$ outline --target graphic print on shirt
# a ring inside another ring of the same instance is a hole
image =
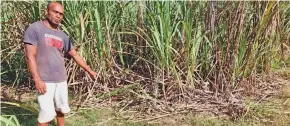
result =
[[[63,43],[61,38],[54,35],[49,34],[45,34],[45,40],[46,46],[50,46],[60,49],[62,49],[63,45]]]

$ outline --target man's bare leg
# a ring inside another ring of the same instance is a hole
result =
[[[64,114],[62,112],[58,111],[56,111],[57,115],[56,117],[57,119],[58,126],[64,126]]]
[[[45,123],[38,123],[38,126],[48,126],[48,124],[49,122]]]

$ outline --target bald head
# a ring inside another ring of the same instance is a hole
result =
[[[53,2],[49,2],[47,5],[47,9],[49,9],[54,6],[56,5],[61,6],[62,6],[62,4],[58,2],[54,1]]]

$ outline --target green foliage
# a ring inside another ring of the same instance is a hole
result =
[[[20,125],[15,115],[2,115],[4,116],[1,115],[0,117],[1,125],[6,126],[20,126]]]
[[[37,116],[37,112],[38,114],[37,108],[37,104],[32,102],[24,103],[11,102],[1,101],[1,126],[23,126],[32,125],[36,125],[37,121],[36,122]]]

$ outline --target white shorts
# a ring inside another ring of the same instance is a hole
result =
[[[38,96],[37,96],[40,112],[39,110],[38,121],[40,123],[45,123],[50,121],[54,119],[56,115],[56,110],[61,112],[64,114],[69,112],[70,110],[68,102],[68,86],[66,82],[62,82],[60,83],[45,83],[46,87],[46,93],[42,95],[43,94],[38,94]]]

